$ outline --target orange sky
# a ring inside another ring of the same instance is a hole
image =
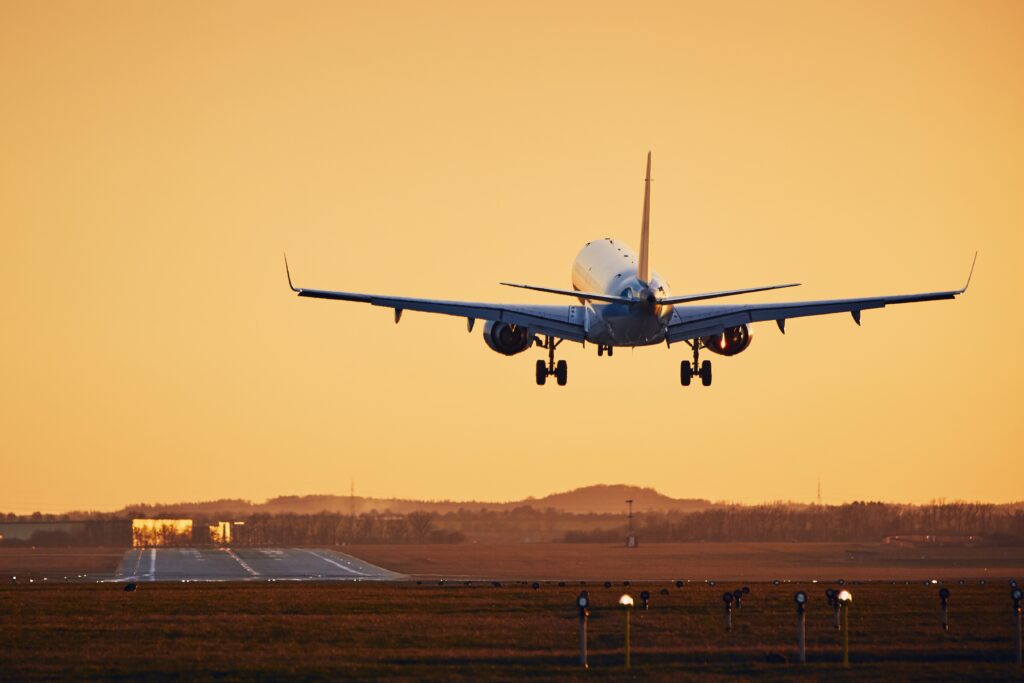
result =
[[[348,492],[427,498],[513,499],[604,481],[651,485],[668,494],[744,501],[812,498],[820,475],[826,500],[1020,499],[1024,189],[1024,2],[667,2],[663,3],[183,2],[5,2],[0,4],[0,219],[5,259],[0,274],[0,511],[113,508],[130,502]],[[534,386],[532,365],[540,350],[507,359],[494,353],[458,319],[409,313],[396,328],[388,309],[294,298],[286,287],[280,253],[287,248],[297,283],[308,286],[435,297],[556,303],[551,297],[499,287],[500,279],[566,288],[572,259],[583,242],[606,235],[637,242],[644,156],[653,148],[652,261],[679,294],[796,280],[801,289],[749,297],[751,301],[901,293],[961,286],[976,248],[981,252],[972,287],[964,299],[865,312],[861,329],[847,315],[790,321],[785,338],[770,324],[757,326],[748,352],[715,362],[715,386],[680,388],[677,367],[686,347],[621,350],[611,359],[566,343],[570,386]]]

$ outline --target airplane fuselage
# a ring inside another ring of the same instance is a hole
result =
[[[600,293],[614,296],[635,299],[635,303],[601,303],[580,299],[587,310],[586,340],[591,342],[608,346],[641,346],[663,343],[674,307],[657,304],[656,300],[669,296],[668,285],[657,273],[652,272],[647,283],[638,278],[638,258],[624,243],[608,238],[588,242],[576,256],[572,269],[572,284],[575,291]]]

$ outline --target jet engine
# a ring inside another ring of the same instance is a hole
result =
[[[751,342],[752,337],[747,325],[741,325],[736,327],[726,328],[723,333],[702,338],[703,345],[710,351],[719,355],[728,356],[733,356],[747,349]]]
[[[485,341],[489,348],[499,353],[510,356],[526,351],[532,344],[533,336],[528,328],[503,322],[488,321],[484,327],[483,334]]]

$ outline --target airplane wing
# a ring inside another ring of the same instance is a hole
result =
[[[719,334],[725,329],[743,324],[766,321],[776,321],[781,331],[785,332],[785,320],[792,318],[849,312],[859,326],[861,310],[882,308],[888,305],[948,299],[952,299],[966,291],[966,284],[962,289],[954,290],[891,296],[766,304],[695,306],[676,308],[666,336],[669,343]]]
[[[293,285],[288,271],[289,287],[301,297],[305,297],[358,302],[395,309],[396,323],[404,310],[408,310],[449,315],[468,319],[471,325],[476,319],[503,322],[525,327],[536,333],[581,342],[585,339],[585,310],[582,306],[564,305],[523,305],[468,302],[386,296],[361,293],[298,288]]]
[[[846,312],[851,313],[855,322],[860,325],[861,311],[897,304],[952,299],[966,291],[970,283],[977,257],[976,252],[967,281],[961,289],[901,295],[845,299],[764,304],[693,306],[675,308],[666,334],[668,343],[721,334],[725,329],[744,324],[766,321],[775,321],[784,334],[786,319]]]

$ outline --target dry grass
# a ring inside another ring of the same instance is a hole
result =
[[[4,578],[14,575],[41,575],[55,576],[85,574],[113,574],[125,552],[125,548],[28,548],[0,548],[0,577]]]
[[[584,675],[576,666],[578,623],[573,601],[581,586],[544,584],[536,591],[525,585],[403,585],[335,582],[327,584],[141,584],[137,592],[125,593],[118,584],[0,586],[0,671],[2,680],[346,680],[350,679],[481,680],[524,678],[621,680],[623,614],[614,604],[623,586],[588,585],[595,608],[590,621],[591,670]],[[633,595],[646,588],[654,594],[650,612],[633,612],[634,678],[646,680],[721,680],[738,677],[771,680],[856,680],[884,678],[946,680],[1019,680],[1022,670],[1011,663],[1011,612],[1006,583],[952,585],[952,628],[948,634],[940,631],[936,585],[850,584],[856,600],[850,616],[853,667],[844,671],[839,663],[839,637],[832,627],[821,584],[803,586],[812,596],[808,619],[809,663],[805,668],[766,659],[773,654],[793,659],[794,585],[753,584],[742,609],[734,614],[734,632],[723,632],[721,591],[740,584],[691,584],[679,590],[664,583],[630,586]]]
[[[600,544],[434,545],[376,545],[354,546],[344,549],[362,559],[407,575],[542,580],[606,580],[733,579],[751,581],[835,579],[883,580],[985,578],[1005,578],[1024,575],[1024,548],[943,548],[901,549],[877,544],[801,543],[648,543],[634,549]]]

